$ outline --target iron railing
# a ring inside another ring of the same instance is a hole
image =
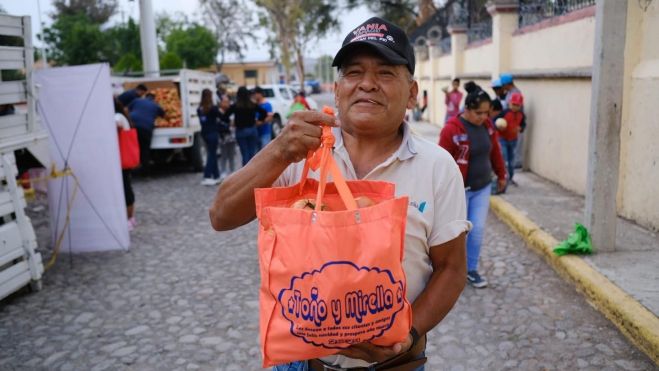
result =
[[[467,30],[468,43],[471,43],[487,39],[487,38],[491,38],[492,34],[492,23],[491,18],[489,21],[485,21],[478,23],[470,25]]]
[[[519,0],[519,28],[535,24],[547,19],[563,15],[584,8],[595,5],[596,0]]]
[[[443,54],[450,54],[451,52],[451,38],[449,35],[449,37],[442,38],[438,44],[438,48],[441,52]]]

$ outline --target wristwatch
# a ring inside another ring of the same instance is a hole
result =
[[[414,347],[419,341],[421,336],[420,335],[416,329],[412,326],[410,330],[410,334],[412,337],[412,344],[410,348],[410,349]]]

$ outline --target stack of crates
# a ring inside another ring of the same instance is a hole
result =
[[[0,14],[0,69],[5,80],[0,79],[0,300],[28,284],[34,290],[40,290],[43,267],[40,254],[35,251],[37,245],[34,231],[30,220],[25,214],[26,203],[23,189],[16,181],[18,171],[14,155],[14,151],[31,145],[46,138],[45,133],[36,125],[35,92],[32,76],[34,60],[31,33],[30,17],[18,17]]]

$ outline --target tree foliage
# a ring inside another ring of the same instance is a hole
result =
[[[254,21],[250,10],[244,0],[198,0],[202,9],[202,15],[205,23],[213,32],[215,37],[218,42],[220,57],[218,63],[218,70],[220,70],[227,54],[236,55],[239,59],[243,59],[244,55],[243,51],[248,48],[248,43],[256,41],[252,31],[254,25]]]
[[[142,71],[143,68],[141,59],[134,54],[129,52],[130,53],[123,54],[119,60],[113,65],[113,71],[120,74],[132,72]]]
[[[215,61],[219,46],[212,32],[203,26],[198,24],[192,23],[184,28],[182,27],[173,29],[167,36],[165,41],[168,52],[173,52],[181,58],[187,68],[195,68],[211,66]]]
[[[75,16],[83,13],[91,23],[102,24],[106,23],[115,13],[118,7],[117,0],[54,0],[53,5],[55,8],[55,12],[52,16],[55,20],[63,16]]]
[[[116,63],[123,55],[131,54],[141,61],[141,46],[139,25],[130,17],[127,22],[119,24],[106,30],[104,34],[106,42],[108,45],[108,60],[112,63]]]
[[[183,62],[181,58],[175,53],[170,51],[163,54],[160,58],[160,70],[181,69],[183,66]]]
[[[60,65],[72,65],[94,63],[107,60],[107,51],[108,47],[104,33],[102,32],[99,24],[91,22],[84,13],[75,15],[63,15],[58,17],[52,25],[44,30],[44,40],[48,46],[48,58],[56,63]]]
[[[287,81],[290,81],[291,60],[293,60],[300,80],[304,80],[305,73],[303,57],[309,44],[320,39],[332,30],[338,28],[338,9],[337,2],[329,0],[255,0],[256,4],[265,11],[265,15],[261,17],[261,24],[269,26],[275,36],[271,43],[274,41],[281,61],[284,66]],[[303,87],[304,81],[299,81]]]

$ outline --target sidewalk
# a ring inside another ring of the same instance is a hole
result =
[[[566,238],[573,231],[575,222],[583,222],[584,208],[584,197],[571,192],[531,172],[519,172],[514,175],[519,187],[509,186],[506,194],[492,198],[492,208],[496,215],[526,240],[527,245],[543,255],[559,274],[574,283],[581,292],[633,342],[655,361],[659,362],[659,268],[659,235],[622,218],[618,218],[616,245],[616,252],[598,252],[593,255],[581,258],[575,257],[557,258],[551,251],[558,242]],[[440,128],[428,123],[414,122],[412,126],[415,132],[436,143]]]

